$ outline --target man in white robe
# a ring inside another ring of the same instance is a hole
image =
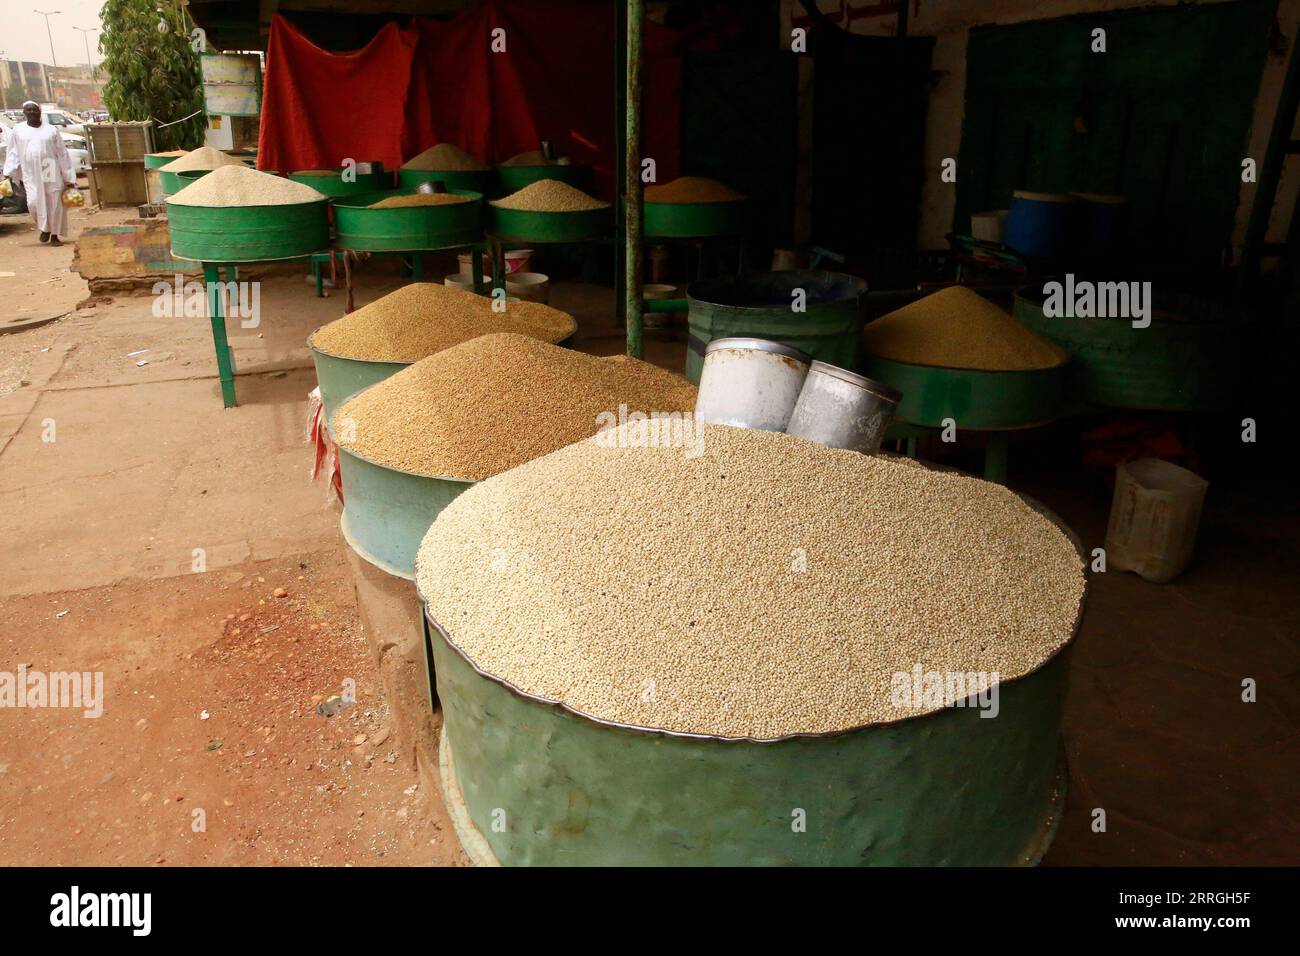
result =
[[[76,178],[72,160],[57,128],[43,121],[39,105],[29,100],[22,106],[26,121],[11,128],[2,175],[12,177],[15,172],[19,172],[26,191],[27,204],[40,233],[40,242],[58,246],[68,234],[68,215],[59,198],[65,186],[75,185]]]

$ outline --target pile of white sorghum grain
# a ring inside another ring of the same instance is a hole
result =
[[[494,332],[514,332],[554,344],[577,331],[572,316],[543,304],[523,301],[507,302],[505,312],[494,312],[491,298],[433,283],[411,283],[313,332],[309,345],[328,354],[351,359],[410,363],[481,335]]]
[[[230,156],[216,149],[206,146],[202,146],[191,151],[183,153],[176,159],[160,168],[165,171],[174,172],[202,170],[212,170],[225,166],[245,166],[241,160]]]
[[[746,198],[743,194],[716,180],[704,177],[682,176],[666,184],[660,185],[647,185],[644,191],[644,201],[649,203],[666,204],[690,204],[739,201]]]
[[[567,212],[586,211],[608,208],[610,204],[594,198],[566,183],[557,180],[543,179],[530,184],[507,197],[492,201],[492,205],[505,209],[541,212]]]
[[[449,143],[442,143],[428,149],[409,159],[402,165],[402,169],[421,171],[487,171],[488,167],[471,154]]]
[[[1068,354],[1053,343],[1042,338],[994,304],[966,287],[951,286],[902,307],[868,324],[863,335],[864,346],[868,354],[891,360],[919,365],[992,371],[1029,370],[1055,367],[1068,360]]]
[[[601,412],[617,413],[621,402],[630,410],[691,412],[698,391],[685,378],[642,361],[599,358],[515,334],[491,334],[447,348],[372,386],[338,408],[333,431],[341,445],[382,465],[429,476],[481,480],[596,433]]]
[[[302,183],[250,169],[241,165],[221,167],[196,180],[169,197],[168,202],[174,205],[225,207],[273,205],[288,205],[312,202],[326,198],[316,190]]]
[[[702,456],[691,458],[678,448],[602,447],[599,437],[572,445],[471,487],[440,514],[421,544],[416,581],[433,617],[475,666],[525,691],[603,720],[675,731],[760,739],[843,730],[929,712],[935,706],[898,706],[892,692],[896,675],[920,664],[924,672],[996,672],[1003,682],[1036,669],[1071,640],[1084,590],[1082,559],[1062,531],[1003,486],[880,457],[823,447],[789,435],[707,425]]]
[[[394,208],[445,205],[454,205],[472,202],[472,197],[447,192],[445,193],[419,193],[391,196],[371,204],[366,208]]]

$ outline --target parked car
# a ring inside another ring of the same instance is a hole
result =
[[[72,133],[84,138],[85,134],[84,125],[76,116],[59,107],[49,107],[41,106],[44,120],[59,129],[61,133]]]

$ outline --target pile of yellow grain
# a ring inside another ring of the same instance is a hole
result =
[[[240,164],[218,168],[187,185],[168,199],[169,203],[176,205],[220,207],[305,204],[327,198],[311,187],[294,181],[254,170]]]
[[[228,155],[220,151],[207,146],[203,146],[185,153],[162,167],[162,171],[175,172],[202,170],[213,170],[226,166],[244,166],[242,160]]]
[[[610,204],[594,198],[566,183],[551,179],[541,179],[502,199],[492,201],[492,205],[505,209],[541,212],[576,212],[608,208]]]
[[[368,208],[395,208],[460,204],[474,201],[471,197],[452,193],[415,193],[388,197],[377,202],[370,204]]]
[[[644,201],[649,203],[670,204],[690,204],[741,201],[747,197],[723,183],[710,178],[690,176],[682,176],[666,184],[647,186],[644,191]]]
[[[890,723],[966,700],[953,674],[972,690],[1032,673],[1071,640],[1086,586],[1081,557],[1064,533],[1009,490],[989,482],[808,442],[785,434],[706,425],[697,455],[678,447],[611,445],[606,435],[580,442],[477,484],[456,498],[433,522],[417,557],[416,579],[431,615],[475,666],[527,692],[603,720],[682,732],[767,739]],[[931,689],[915,696],[898,693],[900,678],[911,688],[915,667]]]
[[[311,346],[325,353],[351,359],[405,363],[414,362],[447,348],[488,333],[512,332],[554,344],[575,333],[576,324],[571,315],[542,304],[522,301],[508,302],[504,312],[493,311],[491,298],[433,283],[411,283],[315,331],[310,339]]]
[[[615,361],[596,357],[515,334],[490,334],[448,348],[414,364],[344,403],[335,414],[334,429],[341,445],[382,465],[429,476],[482,480],[596,433],[605,424],[600,414],[618,415],[620,404],[645,412],[688,412],[694,409],[697,389],[683,377],[638,360]]]
[[[1014,371],[1050,368],[1063,364],[1070,357],[1060,347],[1042,338],[997,306],[964,286],[952,286],[915,301],[868,324],[864,330],[863,341],[868,354],[890,360],[926,366],[993,371]]]
[[[449,143],[442,143],[428,149],[406,161],[401,168],[418,171],[487,171],[488,167],[471,154]]]

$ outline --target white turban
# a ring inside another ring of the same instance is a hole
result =
[[[32,100],[26,100],[22,105],[23,110],[28,106],[37,106],[39,109],[39,104]]]

